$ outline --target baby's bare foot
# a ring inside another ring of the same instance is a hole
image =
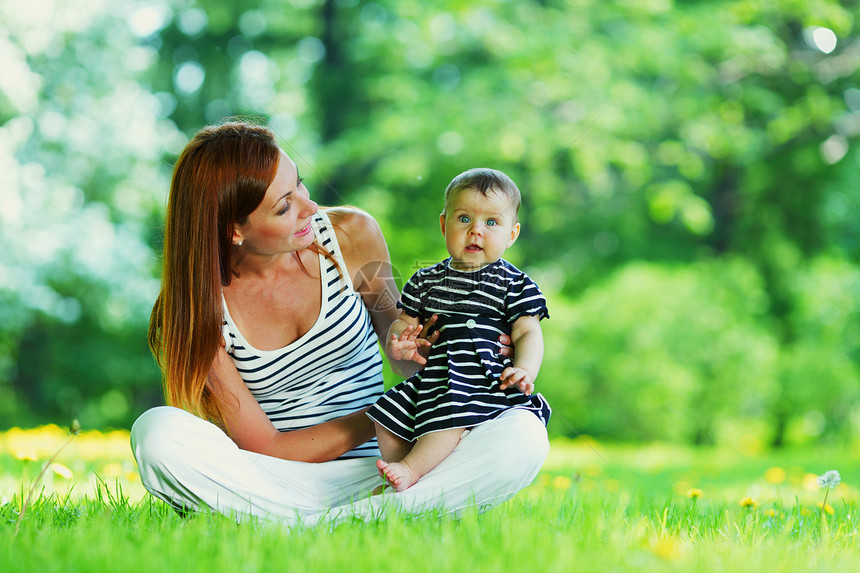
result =
[[[389,463],[382,460],[377,460],[377,466],[379,470],[393,487],[396,491],[400,492],[406,490],[417,482],[418,478],[407,464],[402,462],[393,462]]]

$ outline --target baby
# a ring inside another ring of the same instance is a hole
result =
[[[517,217],[520,201],[520,190],[506,174],[492,169],[478,168],[461,173],[447,186],[440,224],[450,258],[415,273],[403,288],[400,316],[391,325],[385,351],[390,360],[413,360],[424,368],[383,395],[367,413],[375,424],[382,459],[376,462],[380,472],[398,492],[410,487],[454,451],[464,431],[514,408],[530,409],[545,425],[552,411],[543,396],[532,393],[543,355],[543,341],[539,321],[548,315],[545,299],[535,283],[501,256],[516,240],[521,229]],[[431,343],[418,335],[424,324],[434,319],[432,326],[440,335],[426,359],[418,349]],[[514,348],[514,361],[499,354],[501,334],[509,334]]]

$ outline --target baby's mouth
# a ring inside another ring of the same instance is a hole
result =
[[[465,249],[466,252],[473,253],[483,251],[482,247],[476,244],[469,244]]]

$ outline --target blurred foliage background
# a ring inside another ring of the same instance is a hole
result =
[[[51,0],[0,1],[0,411],[0,427],[79,419],[87,427],[127,427],[143,409],[161,402],[159,374],[145,344],[145,329],[158,286],[161,223],[172,163],[190,136],[203,125],[238,115],[265,121],[276,131],[319,203],[362,206],[380,220],[401,277],[446,255],[437,224],[443,189],[454,175],[472,166],[491,166],[508,172],[523,190],[522,235],[507,257],[534,277],[549,297],[552,320],[544,323],[547,354],[538,384],[555,408],[550,434],[636,441],[663,440],[697,444],[740,442],[755,447],[854,439],[860,427],[860,192],[856,187],[860,148],[860,2],[820,0],[445,0],[429,3],[412,0],[92,0],[83,4]]]

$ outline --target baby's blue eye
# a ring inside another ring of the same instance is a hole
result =
[[[465,215],[461,215],[458,217],[458,221],[462,223],[469,223],[471,218]]]
[[[487,222],[487,226],[494,226],[498,224],[498,222],[494,219],[489,219]]]

